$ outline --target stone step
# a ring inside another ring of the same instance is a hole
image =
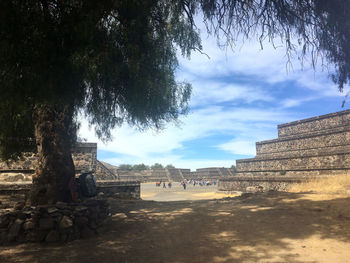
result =
[[[346,110],[342,111],[319,116],[305,119],[292,122],[278,125],[278,137],[283,137],[291,135],[303,134],[307,133],[311,133],[315,131],[323,130],[336,127],[343,126],[344,124],[348,125],[350,122],[350,110]]]
[[[236,163],[237,172],[260,171],[264,171],[268,170],[277,171],[286,170],[284,171],[293,170],[298,170],[321,169],[350,169],[350,153],[346,152],[329,155],[331,154],[324,154],[316,156],[301,156],[289,158],[290,157],[280,157],[267,159],[265,158],[254,158],[237,160]]]
[[[326,129],[323,131],[318,131],[307,134],[300,135],[296,135],[269,140],[258,142],[256,144],[256,150],[257,156],[264,154],[289,151],[293,150],[314,149],[318,148],[335,146],[350,145],[350,126],[342,126],[336,128],[330,129]]]
[[[323,147],[297,150],[293,150],[291,149],[287,151],[276,152],[266,153],[261,153],[254,158],[255,159],[261,160],[272,159],[291,158],[298,157],[303,157],[320,156],[333,154],[350,153],[350,144],[348,145],[342,145],[327,147],[329,146]]]
[[[300,178],[307,178],[311,179],[315,176],[341,175],[344,175],[349,174],[350,177],[350,168],[344,169],[336,169],[332,168],[334,169],[310,169],[290,170],[284,171],[286,170],[277,171],[273,170],[255,171],[241,172],[237,172],[236,175],[237,176],[244,178],[249,177],[260,177],[264,176],[267,178],[279,176],[279,177],[284,176],[288,177],[293,176]]]

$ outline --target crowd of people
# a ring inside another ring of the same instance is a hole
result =
[[[186,179],[179,183],[186,191],[187,184],[188,185],[197,186],[195,185],[204,186],[208,186],[213,185],[215,186],[217,182],[214,180],[186,180]],[[156,186],[159,187],[162,185],[163,188],[171,188],[172,186],[172,182],[167,182],[167,187],[165,181],[159,181],[161,182],[156,182]]]

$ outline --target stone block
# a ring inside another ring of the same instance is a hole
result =
[[[73,222],[71,218],[65,215],[65,217],[64,215],[59,223],[59,228],[61,229],[65,229],[69,228],[73,226]]]
[[[59,232],[55,230],[51,230],[47,235],[45,239],[46,242],[51,243],[55,242],[60,241],[60,236]]]
[[[40,230],[50,230],[54,228],[55,224],[54,220],[51,218],[41,218],[39,221],[39,226]]]

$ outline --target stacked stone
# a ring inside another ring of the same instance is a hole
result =
[[[234,172],[231,168],[217,167],[210,167],[208,168],[202,168],[196,169],[196,172],[192,172],[191,174],[192,178],[190,179],[217,179],[217,180],[232,176],[233,176]]]
[[[33,172],[37,166],[37,162],[38,158],[36,154],[31,152],[25,152],[22,157],[15,161],[0,162],[0,182],[12,182],[31,181]],[[72,156],[75,166],[77,174],[88,171],[96,171],[97,159],[96,160],[97,153],[97,143],[77,143],[76,147],[72,148]]]
[[[117,173],[115,173],[113,169],[110,169],[107,167],[101,162],[97,160],[96,165],[96,170],[94,174],[95,178],[98,180],[118,180],[118,176]]]
[[[176,182],[180,182],[184,180],[184,174],[188,174],[190,171],[190,169],[177,169],[171,168],[173,169],[168,169],[167,168],[168,172],[169,181]]]
[[[81,238],[86,238],[98,234],[102,224],[109,218],[109,206],[105,200],[95,199],[89,199],[82,202],[69,204],[60,202],[53,205],[49,205],[33,207],[28,207],[23,204],[19,203],[15,206],[14,210],[0,215],[0,243],[4,244],[12,242],[65,242]]]
[[[264,141],[256,143],[256,158],[236,160],[237,176],[267,176],[314,176],[336,174],[347,174],[350,170],[350,110],[343,111],[288,123],[284,124],[278,126],[278,138],[273,140]]]

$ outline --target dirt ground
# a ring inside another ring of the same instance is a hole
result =
[[[139,262],[202,262],[314,262],[341,263],[350,262],[350,197],[343,196],[294,193],[280,193],[270,192],[220,199],[161,202],[142,200],[131,201],[110,199],[112,214],[111,220],[99,236],[66,244],[45,245],[41,244],[25,244],[13,246],[0,247],[0,262],[72,262],[96,263]]]

